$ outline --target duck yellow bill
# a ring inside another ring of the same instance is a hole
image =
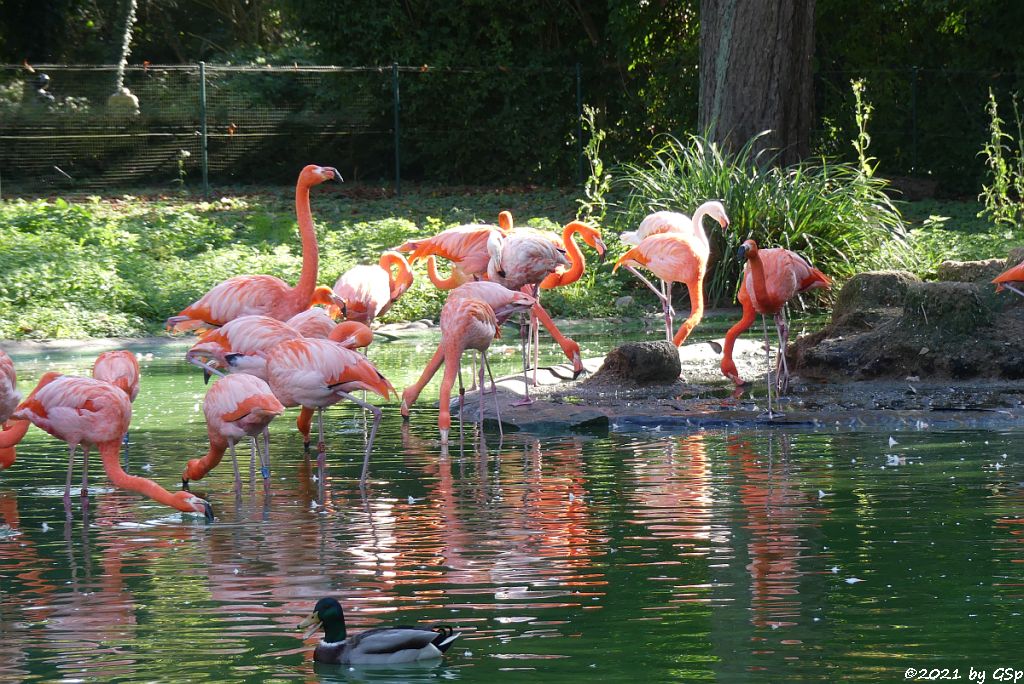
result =
[[[304,634],[302,638],[307,639],[309,638],[320,628],[321,620],[316,612],[313,612],[306,618],[299,623],[297,627],[299,629],[310,627]]]

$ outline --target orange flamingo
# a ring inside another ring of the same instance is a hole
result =
[[[351,268],[339,277],[333,288],[334,297],[347,319],[371,324],[377,316],[383,315],[412,284],[413,276],[409,263],[403,255],[394,251],[387,251],[381,255],[378,265],[358,265]]]
[[[429,238],[408,241],[394,249],[399,252],[409,252],[409,262],[413,263],[420,259],[427,259],[428,276],[433,284],[440,289],[448,290],[485,275],[491,255],[489,244],[495,236],[505,237],[513,230],[511,213],[504,211],[499,214],[499,222],[497,226],[489,224],[471,224],[455,226]],[[436,262],[432,255],[440,256],[452,262],[452,272],[448,278],[443,278],[436,272]]]
[[[717,220],[723,229],[729,227],[729,220],[721,203],[713,201],[702,204],[690,219],[683,214],[672,212],[655,212],[644,219],[638,231],[624,234],[627,240],[639,239],[638,244],[619,259],[612,272],[623,265],[653,291],[662,303],[666,326],[666,338],[679,347],[700,321],[703,314],[703,282],[711,247],[703,227],[704,216],[711,216]],[[691,313],[673,338],[672,284],[680,281],[687,285],[691,302]],[[636,270],[635,266],[645,266],[663,281],[661,290],[655,287]]]
[[[122,437],[128,429],[131,418],[131,402],[124,392],[107,383],[91,378],[67,376],[52,371],[44,374],[33,391],[19,406],[12,416],[21,426],[0,434],[0,448],[14,446],[6,442],[9,434],[21,440],[29,422],[69,444],[69,465],[64,496],[65,509],[70,516],[70,493],[74,454],[80,444],[83,450],[82,496],[88,496],[88,455],[91,447],[96,447],[101,455],[105,471],[114,486],[140,493],[180,511],[204,514],[208,520],[213,520],[213,512],[208,502],[188,492],[171,493],[149,479],[128,475],[121,467],[119,459]]]
[[[438,423],[442,445],[447,445],[451,421],[450,412],[451,390],[460,369],[462,353],[467,349],[480,351],[480,388],[484,385],[483,373],[487,366],[486,353],[497,331],[498,321],[494,310],[487,302],[470,296],[470,292],[460,294],[461,289],[473,287],[472,282],[454,290],[442,308],[440,319],[441,340],[437,350],[425,368],[418,381],[403,392],[401,410],[403,417],[408,419],[410,407],[443,363],[445,367],[439,395],[439,412]],[[535,304],[535,298],[520,292],[511,292],[507,308],[527,310]],[[483,392],[480,397],[480,421],[483,415]]]
[[[316,286],[318,266],[318,246],[309,204],[309,192],[311,187],[332,179],[343,180],[336,168],[307,165],[300,173],[296,187],[295,204],[302,245],[303,261],[299,283],[293,288],[277,277],[265,275],[248,275],[236,276],[222,282],[178,314],[167,320],[167,327],[175,332],[219,326],[244,315],[264,315],[283,321],[310,307]]]
[[[247,373],[266,380],[266,354],[281,342],[302,337],[299,331],[285,323],[267,316],[249,315],[232,320],[222,327],[205,332],[186,354],[186,360],[210,373],[222,375],[222,371]]]
[[[241,482],[235,450],[236,442],[246,437],[254,438],[265,430],[272,420],[284,412],[284,407],[274,395],[266,382],[252,375],[238,374],[227,376],[214,383],[204,398],[203,409],[206,420],[210,445],[207,454],[201,458],[189,460],[182,476],[182,489],[189,490],[189,480],[199,480],[220,462],[226,449],[230,449],[234,471],[236,495],[241,493]],[[264,484],[268,487],[269,452],[260,452],[261,464],[264,469]]]
[[[1024,282],[1024,261],[997,276],[992,282],[997,286],[995,291],[1000,292],[1005,288],[1023,297],[1024,293],[1020,288]]]
[[[324,308],[315,306],[299,313],[287,320],[286,324],[294,329],[304,337],[327,338],[336,325],[335,321]]]
[[[16,409],[22,398],[20,393],[17,389],[16,374],[12,359],[0,348],[0,432],[7,431],[9,427],[6,423]],[[14,463],[16,456],[13,446],[0,448],[0,470],[6,469]]]
[[[360,483],[365,483],[372,447],[382,414],[379,408],[358,399],[349,393],[361,388],[377,393],[386,400],[394,391],[392,386],[370,361],[361,355],[330,340],[302,338],[281,343],[268,353],[266,366],[268,382],[275,396],[287,407],[298,406],[317,410],[319,434],[318,449],[318,466],[322,469],[325,465],[326,445],[324,441],[322,409],[346,398],[374,414],[374,421],[366,446]]]
[[[738,258],[747,260],[738,297],[743,309],[742,318],[726,334],[721,371],[738,386],[745,384],[739,375],[731,354],[737,337],[751,326],[757,313],[774,315],[779,339],[779,346],[777,376],[780,393],[784,393],[788,383],[789,372],[784,353],[788,342],[788,329],[784,313],[785,304],[797,294],[813,289],[830,287],[831,281],[821,272],[796,253],[782,248],[760,250],[754,240],[747,240],[739,247]],[[765,349],[769,348],[767,333],[765,329]]]

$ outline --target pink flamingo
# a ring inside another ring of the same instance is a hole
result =
[[[360,483],[365,483],[372,447],[382,414],[379,408],[358,399],[349,393],[361,388],[374,392],[386,399],[395,391],[392,386],[370,361],[361,355],[330,340],[301,338],[281,343],[268,353],[266,367],[269,384],[275,396],[286,406],[300,406],[317,410],[319,434],[318,449],[318,466],[322,469],[325,465],[326,445],[324,441],[322,409],[346,398],[374,414],[374,420],[364,454],[364,460]]]
[[[403,255],[394,251],[388,251],[381,255],[378,265],[358,265],[351,268],[339,277],[333,288],[335,302],[339,302],[343,313],[347,319],[371,324],[377,316],[384,314],[411,285],[413,281],[413,275],[409,263]]]
[[[480,388],[484,386],[484,370],[487,366],[486,353],[497,331],[498,321],[494,310],[486,301],[472,297],[472,290],[460,293],[463,288],[470,288],[483,283],[469,283],[454,290],[443,307],[440,316],[441,340],[437,350],[427,365],[418,381],[403,392],[401,410],[404,418],[408,418],[410,407],[443,363],[445,367],[439,395],[439,414],[438,423],[442,445],[447,445],[451,421],[450,412],[451,390],[460,368],[462,354],[467,348],[480,351]],[[527,310],[535,304],[535,298],[520,292],[510,292],[504,313],[509,310]],[[483,420],[483,392],[480,396],[480,420]]]
[[[721,371],[738,386],[744,384],[731,357],[736,338],[751,326],[757,313],[774,315],[779,339],[777,376],[779,394],[784,393],[788,384],[789,372],[785,357],[788,340],[788,329],[784,313],[785,304],[796,295],[812,289],[830,287],[831,281],[821,272],[796,253],[782,248],[760,250],[754,240],[747,240],[740,247],[738,253],[740,259],[747,260],[738,297],[743,309],[742,318],[726,334]],[[770,349],[765,329],[765,349]]]
[[[248,275],[236,276],[222,282],[178,314],[167,320],[167,327],[175,332],[219,326],[244,315],[264,315],[283,321],[310,307],[316,286],[318,266],[318,249],[315,231],[310,209],[309,192],[311,187],[332,179],[342,180],[340,174],[332,167],[308,165],[300,173],[296,187],[295,204],[302,244],[303,262],[299,283],[293,288],[277,277],[265,275]]]
[[[413,263],[420,259],[427,259],[428,276],[433,284],[440,289],[448,290],[485,275],[491,255],[489,244],[496,237],[508,236],[513,230],[511,213],[504,211],[499,214],[499,222],[497,226],[489,224],[470,224],[457,226],[447,229],[436,235],[425,239],[410,240],[394,249],[399,252],[409,252],[409,262]],[[452,262],[452,273],[447,279],[441,278],[436,272],[436,261],[430,257],[434,255],[440,256]]]
[[[651,214],[644,219],[637,231],[623,233],[621,240],[628,243],[635,241],[636,246],[619,259],[612,272],[623,265],[653,291],[662,303],[665,317],[667,339],[680,346],[703,316],[703,280],[710,251],[709,241],[703,227],[704,216],[712,216],[725,230],[730,224],[722,203],[712,200],[699,206],[692,219],[681,213],[662,211]],[[672,294],[672,282],[685,282],[690,293],[691,313],[674,338],[672,334],[673,323]],[[662,280],[661,289],[656,288],[633,267],[637,265],[645,266]]]
[[[111,384],[119,388],[127,394],[133,404],[139,392],[140,368],[134,353],[126,350],[101,352],[93,364],[92,377]],[[127,431],[122,439],[127,448],[129,436]]]
[[[264,431],[272,420],[284,412],[284,407],[274,395],[266,382],[252,375],[237,374],[227,376],[214,383],[205,396],[203,406],[210,444],[207,454],[201,458],[189,460],[182,476],[182,489],[189,490],[189,480],[199,480],[220,462],[226,449],[230,449],[234,471],[236,495],[241,493],[241,482],[235,450],[236,442],[247,437],[254,438]],[[260,455],[265,468],[269,468],[269,451]]]
[[[1005,288],[1023,297],[1024,293],[1020,288],[1024,281],[1024,261],[998,275],[992,282],[997,286],[995,291],[1000,292]]]
[[[302,337],[301,333],[284,322],[267,316],[249,315],[232,320],[222,327],[205,332],[186,354],[186,360],[202,368],[208,373],[223,374],[219,371],[248,373],[266,381],[266,354],[281,342]]]
[[[131,418],[131,402],[123,391],[107,383],[91,378],[67,376],[54,372],[46,372],[34,390],[19,406],[12,416],[21,425],[0,435],[0,448],[15,446],[7,436],[23,438],[29,422],[67,443],[69,447],[69,464],[64,495],[65,510],[70,514],[70,492],[74,455],[80,444],[83,450],[82,496],[88,496],[88,455],[91,447],[96,447],[101,455],[105,471],[114,486],[140,493],[177,510],[204,514],[208,520],[213,520],[213,512],[208,502],[188,492],[180,491],[173,494],[149,479],[128,475],[121,467],[119,460],[122,437],[128,429]]]
[[[4,432],[14,426],[8,426],[7,422],[16,409],[22,398],[17,388],[15,369],[11,358],[0,348],[0,432]],[[15,462],[16,454],[12,445],[4,448],[0,448],[0,471],[9,467]]]
[[[337,323],[324,308],[314,306],[314,307],[299,313],[287,320],[286,324],[294,329],[304,337],[312,337],[326,339],[335,327]]]

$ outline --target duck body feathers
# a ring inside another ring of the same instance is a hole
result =
[[[339,642],[320,641],[314,652],[314,661],[325,663],[362,665],[391,665],[440,658],[460,634],[449,627],[440,627],[433,629],[410,627],[391,627],[367,630]]]

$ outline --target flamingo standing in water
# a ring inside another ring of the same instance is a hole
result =
[[[401,410],[404,418],[408,418],[410,407],[443,363],[445,367],[439,395],[439,414],[438,423],[442,445],[447,445],[451,423],[450,410],[451,390],[460,369],[462,353],[467,349],[480,351],[480,388],[484,386],[484,370],[487,366],[486,353],[497,332],[498,321],[495,311],[486,301],[472,297],[473,290],[459,291],[483,283],[470,283],[454,289],[442,309],[440,318],[441,340],[438,348],[417,382],[403,392]],[[534,306],[536,299],[522,292],[509,291],[508,304],[503,307],[503,314],[508,314],[517,309],[524,311]],[[483,420],[483,391],[480,395],[480,420]]]
[[[182,476],[182,489],[189,490],[189,480],[199,480],[220,462],[226,449],[230,449],[234,470],[236,494],[241,494],[241,480],[235,452],[236,442],[247,437],[254,438],[264,431],[272,420],[284,412],[284,407],[274,395],[266,382],[252,375],[237,374],[227,376],[215,382],[204,398],[203,409],[206,420],[210,446],[207,454],[201,458],[189,460]],[[269,451],[261,454],[261,463],[269,464]],[[265,487],[269,486],[268,481],[264,480]]]
[[[171,493],[153,481],[125,473],[119,462],[122,435],[128,430],[131,418],[131,402],[123,391],[107,383],[91,378],[67,376],[54,372],[46,372],[36,387],[12,415],[18,424],[12,430],[0,434],[0,448],[11,447],[24,436],[30,422],[69,445],[69,465],[64,496],[65,509],[70,516],[70,493],[74,454],[80,444],[83,450],[82,496],[88,495],[88,455],[91,447],[96,447],[101,455],[105,471],[114,486],[140,493],[183,512],[200,513],[213,520],[213,512],[208,502],[186,491]]]
[[[319,434],[318,449],[318,467],[323,470],[325,463],[326,445],[324,441],[322,409],[346,398],[374,414],[374,421],[365,449],[363,466],[360,482],[364,484],[368,472],[369,458],[382,413],[379,408],[358,399],[349,393],[361,388],[374,392],[386,399],[395,391],[392,386],[370,361],[361,355],[330,340],[302,338],[283,342],[269,352],[266,365],[268,382],[275,396],[286,406],[300,406],[310,409],[317,409]]]
[[[504,211],[499,214],[499,222],[497,226],[489,224],[470,224],[451,227],[432,237],[408,241],[394,249],[399,252],[409,252],[409,264],[421,259],[427,259],[428,276],[433,284],[440,289],[448,290],[486,275],[488,263],[492,255],[489,246],[496,237],[506,237],[513,230],[511,213]],[[452,270],[449,278],[443,278],[437,273],[434,255],[442,257],[452,262]]]
[[[281,342],[302,337],[300,332],[286,323],[267,316],[247,315],[230,321],[222,327],[205,332],[186,354],[186,360],[202,368],[208,373],[221,371],[246,373],[266,380],[266,354]]]
[[[643,220],[637,231],[624,233],[621,241],[637,245],[620,258],[612,272],[623,265],[652,290],[662,303],[666,326],[666,338],[679,347],[700,321],[703,314],[703,280],[710,251],[709,241],[703,227],[704,216],[712,216],[724,229],[730,225],[722,203],[712,200],[699,206],[692,219],[681,213],[663,211],[652,213]],[[691,313],[674,338],[673,333],[672,282],[684,282],[688,287],[691,303]],[[656,288],[634,268],[638,265],[646,267],[662,280],[661,289]]]
[[[0,348],[0,433],[8,430],[7,421],[14,412],[21,401],[21,393],[17,390],[16,375],[12,359]],[[13,446],[0,448],[0,470],[6,469],[12,465],[16,457]],[[4,437],[0,435],[0,441]]]
[[[101,352],[93,364],[92,377],[118,387],[127,394],[133,404],[139,392],[140,369],[138,362],[134,354],[126,350]],[[126,446],[130,440],[127,431],[122,439]]]
[[[997,286],[995,291],[1000,292],[1005,288],[1023,297],[1024,293],[1021,288],[1024,284],[1024,261],[998,275],[992,282]]]
[[[309,204],[309,192],[311,187],[332,179],[343,180],[336,168],[308,165],[301,171],[296,185],[295,204],[302,245],[303,262],[299,283],[293,288],[277,277],[266,275],[246,275],[236,276],[222,282],[178,314],[167,320],[167,327],[176,333],[201,328],[217,327],[244,315],[264,315],[284,321],[311,306],[316,285],[318,266],[318,246]]]
[[[743,309],[742,318],[726,334],[721,371],[738,386],[745,384],[739,375],[731,354],[737,337],[751,326],[757,313],[774,315],[779,339],[777,378],[779,394],[784,393],[788,385],[789,372],[785,357],[788,340],[788,329],[784,313],[785,304],[797,294],[816,288],[829,288],[831,283],[828,277],[794,252],[781,248],[759,249],[755,241],[747,240],[739,247],[738,258],[747,260],[738,297]],[[765,329],[765,349],[769,349],[767,334]],[[769,412],[771,407],[769,370]]]
[[[394,251],[388,251],[381,255],[378,265],[358,265],[351,268],[340,276],[333,288],[334,300],[338,302],[346,319],[371,324],[377,316],[384,314],[411,285],[413,281],[413,275],[409,263],[403,255]]]

